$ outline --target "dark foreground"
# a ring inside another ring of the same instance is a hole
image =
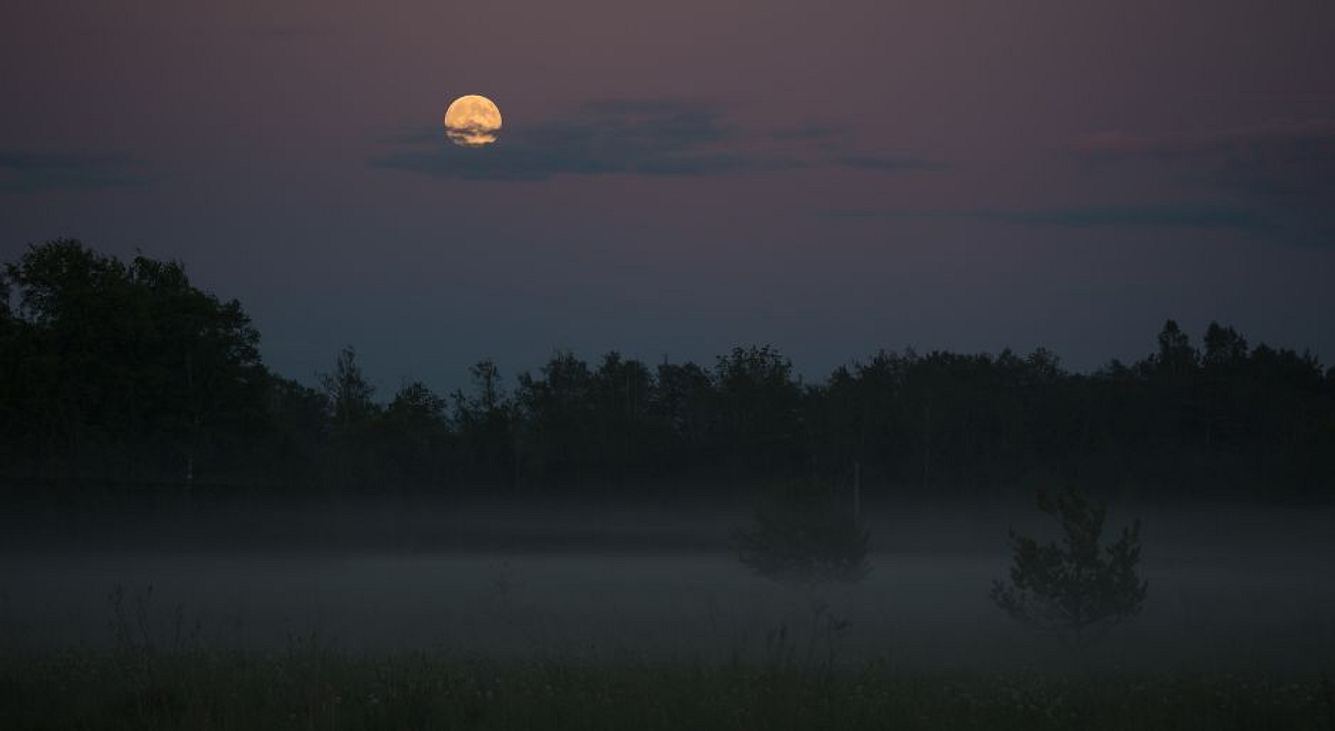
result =
[[[658,664],[631,661],[612,665],[559,660],[501,663],[422,653],[357,657],[302,643],[280,654],[257,654],[183,650],[169,653],[75,651],[39,656],[8,656],[0,669],[0,727],[11,729],[119,728],[130,729],[263,729],[267,728],[382,729],[694,729],[807,728],[850,729],[1335,729],[1335,689],[1323,676],[1272,677],[1118,674],[902,675],[872,663],[857,671],[803,668],[792,664]]]

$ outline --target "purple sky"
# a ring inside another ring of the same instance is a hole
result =
[[[289,0],[218,3],[150,1],[8,3],[0,11],[0,259],[13,260],[29,242],[74,235],[107,252],[183,259],[198,284],[244,303],[264,334],[263,354],[278,371],[309,382],[350,342],[384,390],[416,377],[444,390],[463,383],[468,362],[492,355],[507,376],[538,365],[557,347],[591,358],[611,348],[649,360],[711,359],[734,344],[774,343],[810,378],[880,348],[979,350],[1050,348],[1079,370],[1145,354],[1168,316],[1197,336],[1212,318],[1235,325],[1254,342],[1313,349],[1329,363],[1335,347],[1335,2],[1209,0],[1182,2],[801,2],[782,1],[370,3]],[[496,146],[470,151],[445,144],[438,120],[451,98],[481,92],[500,104],[506,125]]]

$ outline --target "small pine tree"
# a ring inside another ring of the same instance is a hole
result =
[[[1059,519],[1066,537],[1061,541],[1040,545],[1035,539],[1010,532],[1014,554],[1009,582],[995,581],[989,596],[1014,619],[1039,630],[1056,634],[1061,641],[1082,647],[1111,627],[1138,614],[1147,595],[1147,583],[1136,573],[1140,557],[1140,521],[1123,530],[1118,540],[1105,547],[1101,542],[1106,512],[1105,506],[1092,502],[1073,487],[1054,498],[1040,491],[1037,504],[1042,511]]]

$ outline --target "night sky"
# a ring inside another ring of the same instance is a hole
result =
[[[368,372],[386,391],[413,377],[445,390],[464,383],[468,363],[490,355],[508,378],[564,347],[590,359],[612,348],[651,361],[711,358],[736,344],[776,344],[809,378],[880,348],[980,350],[1051,348],[1076,370],[1145,355],[1165,318],[1174,317],[1196,338],[1212,318],[1235,326],[1252,340],[1335,355],[1335,2],[1324,1],[938,2],[744,0],[358,3],[304,0],[217,2],[8,2],[0,12],[0,259],[11,261],[31,242],[72,235],[107,253],[182,259],[198,285],[243,302],[262,332],[265,361],[282,373],[310,383],[345,343],[355,345]],[[439,120],[451,98],[479,92],[498,102],[506,123],[497,144],[476,151],[448,145]]]

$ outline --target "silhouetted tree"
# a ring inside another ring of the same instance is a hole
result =
[[[12,319],[10,298],[11,294],[10,286],[5,271],[0,268],[0,325],[7,325],[11,323]]]
[[[378,484],[384,476],[378,469],[377,441],[373,437],[374,422],[380,414],[380,408],[373,400],[374,388],[367,380],[357,363],[355,349],[348,345],[339,352],[333,372],[320,375],[320,381],[329,408],[330,432],[327,456],[324,461],[329,468],[325,478],[332,483],[355,488],[397,488],[397,485]]]
[[[527,465],[535,474],[559,481],[578,481],[582,469],[591,463],[589,456],[594,447],[592,438],[596,412],[593,389],[593,378],[586,363],[568,352],[558,352],[541,369],[538,378],[526,373],[519,376],[516,403],[522,418],[522,437]]]
[[[593,374],[592,392],[595,403],[596,438],[598,442],[597,454],[592,457],[603,468],[604,476],[624,481],[633,470],[647,461],[648,444],[653,435],[653,429],[649,420],[652,397],[652,377],[648,369],[638,360],[624,358],[614,351],[605,355],[597,370]]]
[[[770,346],[734,349],[729,355],[718,357],[715,374],[723,436],[730,451],[752,469],[759,469],[762,474],[791,470],[803,464],[805,448],[800,421],[801,385],[792,378],[792,363]]]
[[[15,460],[14,447],[15,438],[20,427],[15,418],[20,412],[19,398],[16,388],[19,384],[19,362],[22,356],[20,344],[20,325],[11,315],[10,290],[4,268],[0,266],[0,463],[12,464]]]
[[[516,454],[515,407],[502,389],[500,372],[493,360],[485,359],[470,367],[475,395],[466,395],[458,389],[454,394],[454,418],[466,462],[463,467],[472,479],[497,480],[513,483],[515,479]]]
[[[1169,319],[1165,324],[1158,336],[1158,352],[1153,363],[1156,369],[1174,379],[1186,378],[1193,373],[1197,365],[1198,354],[1190,344],[1189,336],[1182,332],[1176,321]]]
[[[182,267],[175,263],[163,263],[140,256],[133,260],[129,272],[137,293],[142,293],[141,314],[145,321],[138,338],[147,362],[141,362],[135,375],[145,380],[142,387],[159,401],[158,427],[170,435],[177,451],[184,455],[186,482],[194,479],[197,454],[220,437],[215,427],[221,422],[228,424],[226,432],[235,433],[254,428],[262,416],[263,389],[267,386],[258,350],[259,335],[237,301],[221,302],[191,286]]]
[[[365,378],[356,361],[356,353],[354,348],[347,346],[339,353],[334,372],[322,375],[320,380],[329,404],[334,424],[341,429],[352,429],[367,422],[377,410],[372,398],[375,389]]]
[[[191,286],[182,266],[138,256],[128,264],[96,253],[75,240],[58,240],[30,247],[18,262],[7,264],[5,273],[19,295],[19,311],[25,332],[21,367],[11,375],[29,395],[22,406],[43,455],[63,454],[66,470],[95,466],[98,473],[146,476],[164,468],[175,477],[193,478],[198,451],[254,426],[263,413],[264,370],[258,354],[258,335],[237,301],[223,302]]]
[[[291,380],[270,375],[267,393],[266,427],[260,435],[264,442],[260,451],[267,472],[271,475],[281,478],[286,485],[308,484],[319,478],[324,449],[330,436],[328,399],[324,393]]]
[[[661,436],[658,448],[658,464],[663,467],[699,469],[705,461],[718,458],[717,448],[718,422],[717,395],[711,375],[705,369],[694,363],[673,364],[664,362],[658,366],[649,406],[652,418]]]
[[[379,437],[377,443],[383,463],[382,476],[401,486],[406,484],[419,487],[438,485],[442,478],[445,460],[449,455],[450,435],[445,415],[447,402],[418,381],[402,386],[380,416],[378,421]]]

